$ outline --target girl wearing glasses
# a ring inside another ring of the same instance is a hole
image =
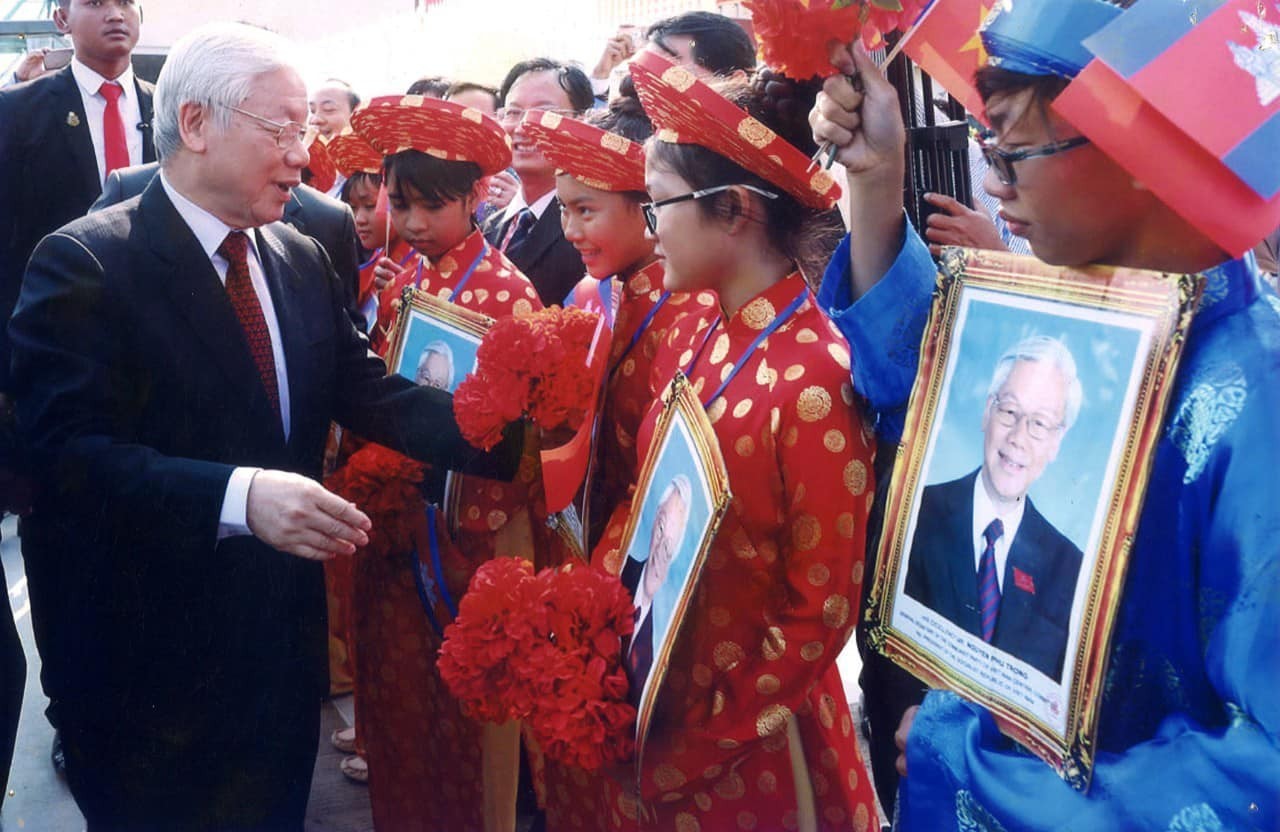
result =
[[[525,117],[520,129],[557,168],[556,189],[564,235],[579,253],[588,272],[564,302],[603,315],[612,332],[588,479],[584,522],[588,548],[594,546],[611,514],[625,509],[638,473],[635,438],[652,398],[648,384],[652,360],[673,322],[693,310],[710,308],[715,302],[713,293],[671,293],[664,289],[662,260],[657,260],[641,207],[645,200],[643,144],[653,129],[634,93],[616,98],[607,111],[580,122],[549,111],[534,110]],[[547,829],[573,828],[575,818],[588,829],[608,829],[602,796],[605,791],[596,778],[548,760],[545,765]]]
[[[643,52],[632,62],[632,78],[657,132],[646,148],[648,207],[670,291],[714,291],[720,303],[676,321],[654,359],[653,389],[659,395],[677,371],[687,374],[715,429],[734,497],[707,555],[707,564],[672,651],[639,770],[605,784],[614,827],[674,829],[866,829],[876,821],[874,803],[835,660],[856,623],[863,569],[865,523],[871,496],[872,439],[852,394],[849,349],[817,306],[799,270],[805,229],[840,193],[828,176],[806,174],[807,158],[762,122],[762,96],[741,85],[724,85],[724,96],[658,55]],[[625,559],[610,529],[601,545],[599,561],[616,573]],[[662,405],[652,404],[636,443],[642,465]]]
[[[448,518],[438,511],[414,543],[432,554],[402,552],[392,559],[356,558],[354,588],[354,636],[357,643],[356,692],[361,714],[358,730],[367,756],[373,820],[378,829],[483,829],[486,805],[501,802],[485,788],[495,786],[496,756],[514,759],[519,736],[467,718],[440,678],[435,662],[443,630],[478,565],[498,554],[534,559],[528,482],[505,483],[460,476]],[[375,343],[383,353],[405,290],[424,293],[493,318],[537,310],[541,305],[531,283],[479,232],[473,214],[487,193],[487,177],[505,169],[511,161],[510,141],[494,119],[450,101],[394,96],[374,99],[351,119],[353,130],[386,156],[383,167],[393,229],[417,254],[380,294]],[[425,373],[426,383],[453,389],[468,369],[459,366],[450,373]],[[442,472],[427,471],[428,501],[441,502]],[[497,790],[514,795],[514,783],[504,784]]]
[[[653,129],[635,94],[616,97],[607,111],[583,122],[536,110],[525,118],[522,130],[557,167],[557,192],[565,238],[574,245],[588,272],[564,302],[602,314],[613,332],[601,406],[587,513],[588,547],[593,547],[612,512],[629,499],[628,489],[638,473],[634,438],[651,401],[649,375],[652,359],[672,323],[694,308],[708,308],[715,302],[712,293],[674,293],[664,290],[663,263],[654,255],[654,239],[647,234],[642,205],[645,201],[643,144]]]

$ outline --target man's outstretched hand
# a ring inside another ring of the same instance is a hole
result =
[[[254,475],[248,494],[246,520],[250,530],[258,539],[279,550],[305,559],[326,560],[338,555],[349,555],[368,543],[368,533],[372,527],[371,520],[352,503],[328,491],[314,481],[300,475],[281,471],[263,470]]]

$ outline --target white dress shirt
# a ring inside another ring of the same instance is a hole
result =
[[[127,69],[117,79],[107,79],[73,57],[70,65],[73,76],[79,88],[92,141],[100,181],[105,181],[106,175],[105,145],[103,120],[107,104],[106,98],[99,92],[101,85],[109,80],[113,80],[120,84],[123,90],[118,102],[121,117],[124,125],[130,164],[137,165],[143,163],[143,137],[139,125],[142,121],[137,89],[132,68]]]
[[[503,224],[507,223],[527,207],[535,217],[535,221],[541,218],[556,195],[554,187],[532,204],[526,203],[522,191],[518,191],[503,211]]]
[[[234,230],[245,230],[249,242],[247,259],[251,281],[260,303],[269,334],[276,372],[282,425],[287,440],[290,428],[290,408],[287,370],[279,325],[256,245],[256,236],[251,229],[234,229],[178,192],[161,171],[160,181],[173,206],[191,230],[225,286],[229,264],[217,251],[228,234]],[[221,508],[218,538],[251,533],[247,525],[247,503],[249,487],[253,477],[260,469],[252,467],[241,467],[235,469],[228,483]]]
[[[979,573],[981,557],[986,547],[984,531],[993,520],[1000,516],[1003,527],[1003,534],[995,541],[994,550],[997,578],[1002,594],[1005,567],[1012,541],[1016,535],[1024,514],[1026,505],[1026,497],[1018,501],[1016,508],[1006,516],[998,515],[983,483],[981,470],[975,478],[973,505],[973,539],[975,548],[974,561],[975,576]]]

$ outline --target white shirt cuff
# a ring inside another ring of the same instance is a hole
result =
[[[247,503],[250,486],[255,475],[263,469],[251,467],[238,467],[233,472],[227,484],[221,509],[217,539],[221,540],[228,537],[252,534],[247,524]]]

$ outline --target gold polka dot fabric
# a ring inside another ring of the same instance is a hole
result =
[[[359,647],[356,668],[356,694],[360,736],[370,768],[370,797],[375,825],[381,829],[482,829],[484,802],[480,725],[464,716],[439,675],[434,661],[440,644],[422,608],[407,553],[401,557],[381,560],[354,558],[352,632]],[[456,532],[452,540],[443,525],[438,536],[446,585],[455,600],[462,597],[477,567],[497,554],[535,559],[542,537],[535,538],[529,509],[536,501],[528,476],[507,484],[465,475],[460,479]],[[494,318],[510,315],[516,298],[530,304],[527,279],[491,246],[483,269],[477,268],[467,283],[469,299],[460,305]],[[421,291],[448,296],[485,246],[478,230],[433,265],[423,262]],[[417,276],[417,260],[382,293],[380,309],[386,309]],[[536,470],[536,444],[527,447],[521,470]],[[393,320],[388,313],[380,318],[377,329],[385,334]],[[425,551],[424,536],[415,543]],[[378,346],[386,352],[385,335]]]
[[[875,820],[873,796],[858,750],[835,661],[857,618],[864,551],[867,483],[856,472],[870,470],[873,450],[859,414],[839,393],[849,378],[847,346],[830,332],[822,312],[810,300],[763,342],[726,389],[714,428],[735,496],[708,553],[707,567],[670,665],[671,679],[660,695],[641,774],[639,800],[651,819],[646,829],[796,829],[799,797],[809,791],[796,783],[791,755],[797,751],[811,777],[818,828],[834,832]],[[689,378],[704,382],[705,396],[718,385],[724,370],[803,288],[798,273],[765,291],[715,331],[729,338],[722,356],[709,344]],[[669,380],[682,353],[697,347],[718,310],[706,309],[677,321],[654,361],[653,378]],[[636,806],[634,787],[608,782],[610,830],[635,829],[625,810]],[[658,412],[654,406],[641,427],[635,446],[648,449]],[[856,480],[858,495],[845,484]]]

